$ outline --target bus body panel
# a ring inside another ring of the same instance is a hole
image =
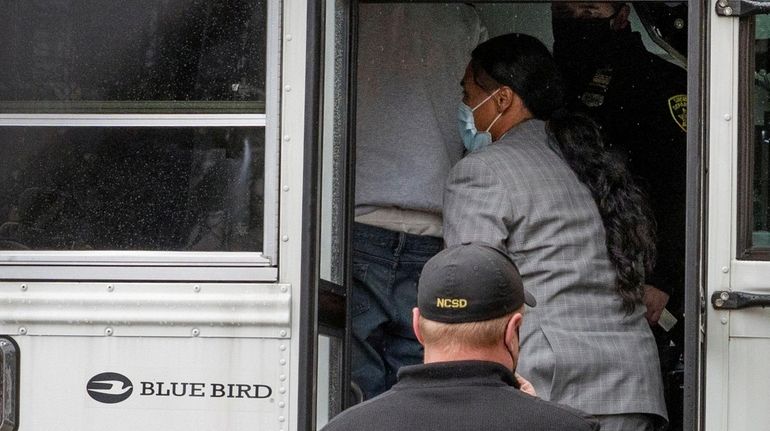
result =
[[[230,338],[32,336],[15,336],[20,352],[20,430],[74,430],[101,429],[122,430],[153,429],[176,430],[227,430],[278,429],[286,418],[289,348],[285,339],[248,339]]]

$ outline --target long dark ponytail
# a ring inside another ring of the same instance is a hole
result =
[[[535,38],[521,34],[509,34],[493,38],[479,45],[472,53],[471,65],[476,83],[491,92],[502,84],[509,87],[520,96],[534,117],[546,121],[549,132],[558,145],[563,157],[580,180],[590,190],[599,210],[605,230],[608,255],[617,272],[617,290],[623,301],[623,308],[630,313],[641,302],[644,292],[643,285],[645,271],[651,272],[655,259],[655,225],[645,197],[621,161],[612,156],[604,147],[601,132],[596,123],[586,116],[567,112],[564,108],[565,88],[556,64],[545,46]]]

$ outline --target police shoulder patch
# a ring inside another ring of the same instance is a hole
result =
[[[673,96],[668,99],[668,107],[673,119],[678,126],[685,132],[687,131],[687,94],[679,94]]]

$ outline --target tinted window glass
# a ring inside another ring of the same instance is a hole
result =
[[[0,109],[6,112],[72,111],[125,112],[156,110],[186,110],[219,109],[264,112],[265,90],[266,0],[134,0],[127,2],[107,0],[0,0],[0,79]]]
[[[753,191],[752,195],[753,215],[753,224],[752,245],[756,247],[770,247],[770,100],[770,77],[768,73],[770,66],[768,43],[770,39],[770,16],[758,16],[756,20],[754,48],[754,67],[752,71],[754,75],[752,97],[754,123],[753,158]]]
[[[264,155],[264,128],[23,128],[0,128],[0,222],[0,249],[73,250],[258,251],[262,250]]]

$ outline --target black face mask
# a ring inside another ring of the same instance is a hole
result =
[[[592,65],[598,60],[606,56],[612,44],[615,33],[611,26],[614,16],[605,18],[552,18],[552,26],[554,41],[554,58],[561,63],[570,63],[570,67],[575,65],[573,63]]]

